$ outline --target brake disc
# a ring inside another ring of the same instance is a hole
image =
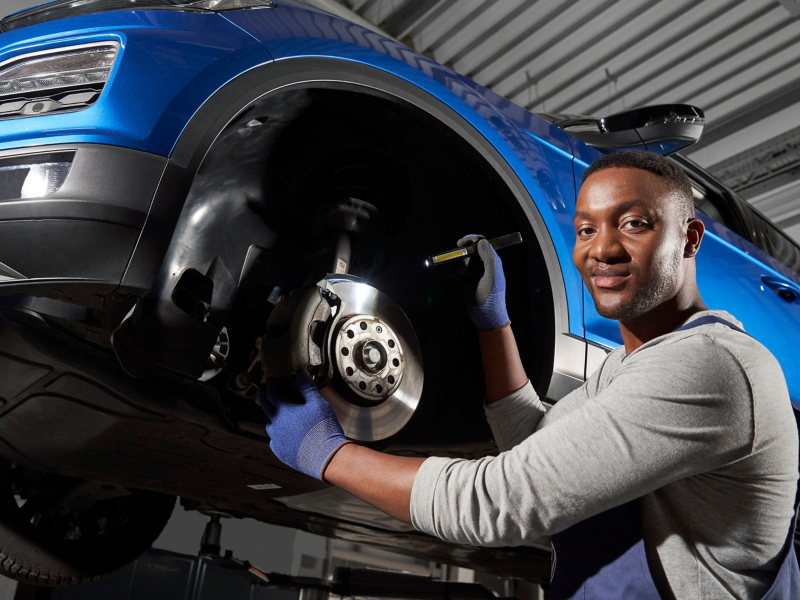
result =
[[[384,439],[398,432],[413,415],[421,396],[423,384],[423,364],[418,340],[410,322],[400,307],[384,294],[354,277],[343,275],[330,275],[318,284],[336,295],[342,301],[335,324],[329,333],[328,347],[331,364],[334,373],[331,383],[321,390],[322,396],[331,404],[347,437],[361,441],[372,441]]]

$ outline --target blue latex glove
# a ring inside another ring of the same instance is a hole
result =
[[[289,400],[277,387],[272,380],[268,380],[265,386],[258,386],[258,398],[262,408],[272,422],[265,427],[270,439],[270,448],[281,461],[294,469],[318,479],[322,479],[322,473],[329,459],[339,447],[347,441],[340,424],[332,408],[320,394],[315,384],[301,374],[297,374],[297,386],[306,402],[299,404]]]
[[[457,247],[464,247],[477,242],[479,256],[466,259],[457,272],[463,288],[469,316],[479,331],[486,331],[502,327],[510,322],[506,307],[505,297],[506,283],[501,260],[488,241],[483,236],[472,235],[459,239]]]

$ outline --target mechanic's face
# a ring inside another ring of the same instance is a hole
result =
[[[648,171],[632,168],[609,168],[591,175],[582,186],[577,201],[574,223],[577,238],[573,256],[574,262],[594,300],[597,312],[603,317],[625,321],[641,316],[675,296],[683,284],[685,257],[694,255],[695,249],[687,249],[686,224],[678,204],[662,177]]]

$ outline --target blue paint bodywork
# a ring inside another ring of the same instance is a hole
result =
[[[0,62],[35,51],[101,40],[117,40],[121,52],[101,98],[91,108],[78,112],[0,121],[0,150],[32,147],[41,145],[87,143],[112,145],[169,157],[186,126],[202,106],[227,83],[256,66],[303,57],[323,57],[359,63],[390,74],[430,94],[457,112],[502,156],[526,188],[552,239],[566,290],[569,333],[607,347],[621,343],[616,323],[598,317],[571,259],[575,236],[572,221],[579,175],[597,152],[565,134],[560,129],[492,92],[396,42],[354,24],[290,0],[278,0],[278,8],[232,11],[218,14],[164,10],[119,11],[72,18],[26,27],[0,35]],[[788,305],[762,284],[761,277],[772,276],[800,284],[800,278],[773,259],[717,223],[705,218],[709,230],[698,262],[702,293],[708,305],[730,311],[781,360],[791,393],[800,408],[800,372],[791,349],[800,337],[800,305]]]
[[[162,11],[121,11],[66,19],[11,31],[0,35],[0,62],[33,52],[91,42],[112,40],[120,42],[120,53],[101,98],[87,110],[75,112],[1,121],[0,126],[0,150],[46,144],[81,143],[111,144],[168,157],[182,130],[197,110],[216,90],[242,72],[271,60],[263,45],[219,15],[207,13]]]

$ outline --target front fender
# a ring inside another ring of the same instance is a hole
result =
[[[107,144],[138,150],[165,157],[169,156],[184,128],[196,112],[216,91],[245,70],[272,60],[263,45],[218,14],[153,10],[149,11],[121,11],[69,18],[27,27],[0,34],[0,62],[37,52],[97,41],[112,40],[120,42],[120,53],[101,97],[88,109],[74,112],[4,120],[0,129],[0,150],[55,144]]]

